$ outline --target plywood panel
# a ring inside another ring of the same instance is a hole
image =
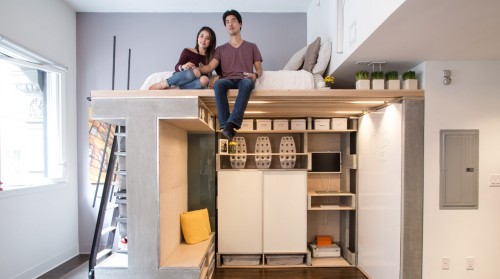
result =
[[[166,120],[160,120],[158,125],[159,129],[158,138],[159,136],[159,154],[158,158],[159,162],[159,188],[160,210],[159,214],[160,222],[160,263],[164,263],[168,257],[181,242],[180,214],[187,211],[187,132],[171,125]]]

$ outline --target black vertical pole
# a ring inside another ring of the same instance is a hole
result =
[[[112,77],[112,90],[116,89],[115,88],[115,65],[116,47],[116,36],[114,36],[113,39],[113,54]]]
[[[129,49],[128,58],[128,68],[127,83],[127,90],[129,90],[130,86],[130,73],[131,57],[131,49]]]

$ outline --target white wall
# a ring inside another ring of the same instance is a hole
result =
[[[78,254],[78,219],[77,196],[76,125],[76,19],[75,14],[70,7],[60,0],[2,0],[0,12],[0,34],[13,41],[59,64],[69,67],[66,77],[66,87],[65,100],[68,143],[68,162],[69,178],[68,182],[60,185],[45,186],[37,190],[4,191],[0,193],[0,278],[34,278]]]
[[[309,8],[307,18],[307,34],[308,42],[313,41],[317,36],[332,39],[332,56],[330,64],[326,72],[331,73],[339,66],[391,15],[405,0],[368,1],[362,0],[321,0],[319,6],[317,5],[318,1],[314,0]],[[344,1],[344,17],[342,53],[336,53],[337,47],[337,1]]]
[[[500,257],[500,219],[497,215],[500,211],[500,187],[489,187],[489,175],[500,173],[500,100],[498,76],[500,61],[471,61],[467,62],[426,62],[424,66],[425,94],[425,136],[424,227],[423,279],[439,278],[443,279],[472,278],[491,279],[498,278],[498,261]],[[439,133],[440,129],[479,129],[479,210],[439,210]],[[442,72],[445,68],[452,71],[452,83],[448,86],[442,85]],[[474,271],[465,271],[465,257],[474,256],[476,267]],[[441,257],[448,257],[452,260],[450,270],[441,270]]]

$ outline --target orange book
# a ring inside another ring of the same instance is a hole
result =
[[[316,244],[318,247],[325,246],[331,246],[333,241],[332,237],[328,235],[317,235],[316,240]]]

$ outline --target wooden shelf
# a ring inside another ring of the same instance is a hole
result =
[[[356,117],[362,115],[363,113],[402,99],[422,99],[424,95],[424,90],[371,90],[337,89],[328,90],[312,89],[282,89],[278,90],[253,90],[246,112],[246,117],[251,119],[253,115],[260,117],[270,117],[274,116],[285,117],[302,117],[306,116],[315,117]],[[175,96],[192,97],[199,97],[203,102],[208,110],[215,113],[216,108],[214,91],[209,89],[203,90],[180,90],[173,89],[169,90],[114,90],[92,91],[91,96],[92,100],[116,98],[147,98],[151,99],[166,98]],[[234,102],[237,95],[237,90],[229,90],[228,96],[229,102]]]
[[[212,233],[209,238],[210,239],[195,244],[189,245],[185,243],[181,243],[174,251],[165,261],[161,263],[161,268],[187,268],[200,269],[200,268],[211,245],[213,243],[214,233]]]
[[[347,262],[344,258],[340,257],[326,257],[324,258],[312,258],[311,261],[311,266],[314,267],[346,267],[353,266]]]
[[[356,210],[355,201],[355,194],[351,193],[333,192],[326,192],[308,191],[308,210],[330,210],[334,211],[349,210]]]
[[[238,135],[239,134],[290,134],[317,133],[346,133],[355,132],[358,130],[354,129],[349,129],[347,130],[237,130]],[[222,131],[218,129],[217,133],[222,133]]]

